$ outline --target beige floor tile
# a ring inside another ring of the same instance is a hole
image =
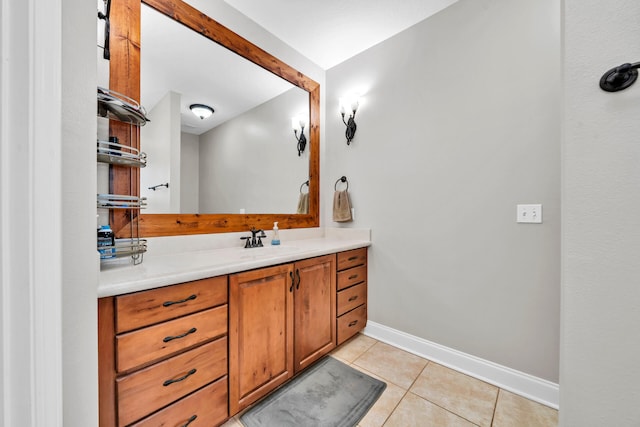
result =
[[[381,427],[393,411],[404,396],[407,391],[398,386],[385,380],[370,372],[356,365],[352,365],[352,367],[374,378],[384,381],[387,385],[383,393],[359,423],[357,427]]]
[[[384,425],[387,427],[421,427],[425,426],[434,427],[472,427],[475,425],[468,421],[429,402],[409,392],[405,396]]]
[[[358,334],[332,352],[331,355],[339,359],[348,363],[351,363],[375,344],[378,341],[362,334]]]
[[[494,417],[493,426],[498,427],[507,427],[511,426],[528,427],[554,427],[558,425],[558,411],[533,401],[527,399],[504,390],[500,390]]]
[[[219,427],[244,427],[237,417],[235,417],[230,419],[222,425]]]
[[[480,426],[491,426],[498,391],[498,388],[487,383],[434,363],[429,363],[413,386],[410,391]]]
[[[385,380],[401,387],[401,388],[408,389],[429,361],[381,342],[378,342],[353,362],[353,363],[378,376]]]

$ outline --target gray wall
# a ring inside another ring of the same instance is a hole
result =
[[[305,111],[308,116],[308,93],[298,88],[294,88],[205,133],[200,136],[200,196],[199,201],[201,213],[238,213],[241,208],[248,213],[296,213],[300,185],[308,179],[309,163],[309,143],[302,155],[298,156],[297,145],[291,124],[291,118]],[[305,133],[308,142],[309,135],[307,126]]]
[[[640,217],[637,213],[640,209],[640,86],[637,82],[633,87],[618,93],[607,93],[598,89],[598,81],[605,71],[622,63],[640,61],[640,6],[636,0],[613,0],[605,6],[598,0],[564,0],[565,26],[564,49],[564,117],[562,259],[563,271],[561,384],[560,393],[561,409],[560,414],[561,426],[638,426],[640,422],[640,341],[637,334],[640,321]]]
[[[558,1],[463,0],[402,33],[327,71],[327,173],[323,178],[322,202],[330,206],[335,179],[347,175],[356,220],[348,226],[372,227],[369,275],[369,312],[371,320],[442,345],[557,383],[559,374],[560,186],[560,9]],[[344,127],[338,113],[338,98],[354,90],[360,90],[364,98],[357,115],[358,130],[351,147],[345,144]],[[515,224],[517,203],[543,203],[544,224]],[[330,211],[325,208],[325,224],[332,225]]]

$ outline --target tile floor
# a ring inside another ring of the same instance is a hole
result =
[[[558,415],[557,411],[484,382],[409,353],[366,336],[360,334],[330,354],[347,364],[387,383],[387,387],[376,403],[357,426],[362,427],[424,427],[428,426],[535,427],[558,426]],[[225,423],[222,427],[242,427],[238,416]]]

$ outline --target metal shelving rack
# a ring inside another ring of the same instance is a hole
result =
[[[139,237],[139,214],[133,214],[146,207],[146,198],[128,195],[108,194],[97,194],[97,209],[115,209],[128,210],[130,214],[130,238],[116,239],[113,246],[100,246],[101,261],[116,258],[131,257],[135,265],[140,264],[147,249],[147,240]],[[145,125],[148,120],[145,109],[136,101],[124,95],[98,86],[97,93],[97,111],[98,117],[118,121],[139,127]],[[138,168],[146,167],[146,154],[132,147],[120,144],[116,141],[104,141],[97,139],[97,161],[106,164]]]

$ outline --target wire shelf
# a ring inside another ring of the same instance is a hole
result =
[[[140,151],[133,147],[108,141],[97,140],[97,159],[99,162],[118,165],[142,168],[146,166],[146,153]]]
[[[105,117],[127,123],[133,124],[139,126],[144,126],[149,120],[146,116],[146,110],[136,101],[122,94],[102,87],[97,87],[97,96],[98,104],[97,113],[99,117]]]
[[[100,260],[106,260],[127,257],[132,257],[135,265],[141,263],[143,255],[147,250],[147,240],[138,238],[124,238],[122,239],[115,239],[115,245],[111,246],[101,246],[97,248],[100,255]]]
[[[146,197],[141,197],[110,194],[97,194],[97,207],[105,209],[142,209],[146,207]]]

